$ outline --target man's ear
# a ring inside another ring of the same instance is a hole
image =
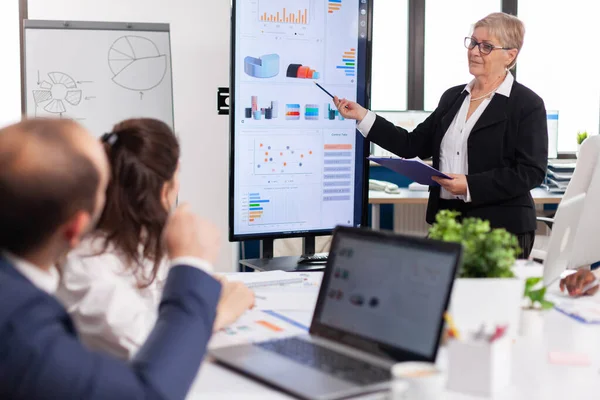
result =
[[[85,211],[78,211],[75,215],[70,218],[63,226],[63,238],[68,244],[70,248],[74,248],[78,246],[80,242],[82,237],[88,232],[90,221],[91,223],[91,217],[89,213]]]

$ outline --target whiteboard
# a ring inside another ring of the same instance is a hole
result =
[[[82,124],[97,137],[111,130],[114,124],[128,118],[149,117],[161,120],[173,128],[173,103],[169,24],[142,24],[42,21],[26,20],[25,25],[25,78],[26,114],[31,117],[53,117],[74,119]]]

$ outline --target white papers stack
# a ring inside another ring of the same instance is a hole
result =
[[[302,278],[283,271],[273,271],[269,272],[252,272],[238,273],[224,274],[229,281],[238,281],[243,283],[250,288],[266,287],[271,286],[281,286],[296,283],[300,283],[304,280]]]
[[[290,310],[313,311],[316,305],[318,294],[317,292],[310,293],[312,292],[286,291],[283,293],[256,291],[255,300],[255,308],[259,310]]]
[[[549,292],[547,298],[555,303],[555,308],[559,311],[583,323],[594,324],[600,324],[600,295],[590,296],[583,296],[575,298],[571,297],[558,291],[558,289],[555,289]]]
[[[255,309],[260,310],[313,311],[315,307],[321,282],[323,277],[323,272],[293,272],[274,271],[270,272],[236,273],[224,275],[231,281],[239,281],[244,283],[255,291],[256,300]]]
[[[273,339],[287,337],[299,334],[306,333],[306,330],[292,323],[287,322],[276,314],[274,315],[267,312],[255,310],[251,310],[242,315],[238,321],[226,328],[214,334],[210,341],[208,346],[212,349],[239,344],[244,344]]]

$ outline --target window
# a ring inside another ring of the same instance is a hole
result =
[[[0,127],[13,123],[19,120],[21,115],[20,76],[20,50],[19,27],[19,16],[18,1],[0,1],[0,36],[2,39],[2,56],[0,66],[0,74],[3,78],[0,100]]]
[[[591,134],[598,134],[600,115],[600,76],[598,72],[600,60],[597,49],[598,35],[597,21],[598,15],[598,2],[586,0],[572,0],[567,3],[559,0],[519,0],[518,13],[526,27],[525,42],[517,63],[517,80],[531,89],[544,99],[546,110],[558,110],[558,152],[576,151],[576,132],[586,130]]]
[[[373,24],[373,46],[372,71],[371,110],[405,110],[407,106],[408,24],[408,0],[377,0],[374,5]]]
[[[472,33],[472,26],[480,19],[493,12],[501,11],[501,0],[463,0],[459,2],[444,0],[426,0],[425,7],[425,56],[424,79],[425,83],[424,98],[424,109],[432,111],[437,107],[441,95],[449,88],[453,86],[470,82],[474,78],[468,73],[467,50],[464,46],[464,38]]]

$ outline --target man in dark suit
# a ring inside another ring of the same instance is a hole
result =
[[[157,323],[147,341],[130,363],[87,350],[79,342],[72,322],[65,309],[52,295],[58,283],[59,271],[55,268],[56,262],[78,243],[82,236],[92,228],[103,207],[109,169],[101,144],[75,122],[62,120],[30,120],[0,130],[0,399],[181,399],[185,397],[202,361],[212,330],[222,285],[207,273],[205,266],[214,264],[218,251],[218,235],[213,225],[199,219],[184,206],[173,212],[164,231],[165,248],[173,264],[165,286]],[[242,286],[235,286],[233,291],[237,301],[247,301],[252,292]]]

